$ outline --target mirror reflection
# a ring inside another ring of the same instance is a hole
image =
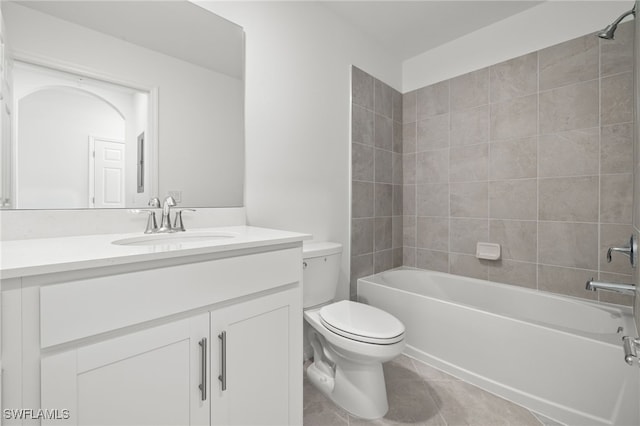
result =
[[[30,1],[26,2],[2,2],[4,40],[8,54],[4,62],[3,102],[7,111],[2,123],[2,200],[5,208],[38,209],[143,207],[153,197],[174,196],[181,206],[201,207],[241,206],[243,200],[244,150],[243,136],[244,61],[242,29],[192,3],[181,1],[162,2]]]

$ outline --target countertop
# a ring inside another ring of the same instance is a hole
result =
[[[201,240],[141,246],[111,244],[116,240],[144,236],[143,232],[124,234],[107,234],[54,238],[0,241],[0,278],[4,279],[78,270],[156,260],[237,250],[258,248],[273,245],[300,242],[312,237],[306,234],[247,226],[224,227],[192,229],[180,234],[212,232],[236,234],[233,238],[210,240]]]

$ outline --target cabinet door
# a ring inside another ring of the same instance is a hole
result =
[[[298,289],[261,297],[211,312],[211,340],[212,390],[211,411],[212,425],[281,425],[301,423],[302,391],[302,352],[301,337],[302,317],[300,305],[300,293]]]
[[[43,409],[69,410],[68,425],[208,425],[210,407],[208,394],[206,400],[199,386],[208,380],[208,357],[202,343],[208,352],[209,314],[205,313],[197,316],[49,356],[43,356],[41,363],[41,403]],[[52,420],[51,424],[61,424],[61,420]],[[64,417],[64,413],[58,413],[58,417]]]

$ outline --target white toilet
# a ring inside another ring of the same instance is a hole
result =
[[[356,416],[367,419],[376,419],[384,416],[388,410],[388,405],[382,363],[391,360],[402,352],[405,346],[405,327],[397,318],[377,308],[360,303],[344,300],[333,303],[339,275],[342,248],[340,244],[325,242],[305,242],[303,246],[304,267],[303,274],[303,300],[305,324],[305,347],[312,346],[314,362],[307,368],[307,376],[314,385],[335,403]]]

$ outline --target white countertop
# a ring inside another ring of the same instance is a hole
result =
[[[183,234],[209,232],[230,233],[237,234],[232,238],[209,240],[200,240],[143,246],[127,245],[116,245],[111,243],[120,239],[145,236],[142,232],[130,234],[105,234],[57,238],[10,240],[0,242],[0,278],[4,279],[109,266],[163,259],[236,250],[257,248],[271,245],[298,242],[312,237],[310,235],[285,231],[246,226],[204,228],[188,230]]]

